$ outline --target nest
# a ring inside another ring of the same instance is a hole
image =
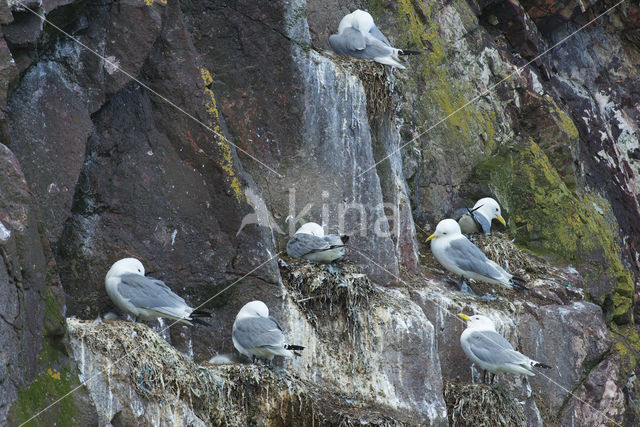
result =
[[[373,286],[368,277],[356,266],[347,264],[339,265],[319,265],[304,261],[281,261],[281,274],[296,304],[319,333],[333,335],[332,328],[326,328],[324,324],[320,324],[324,320],[330,319],[335,323],[344,323],[343,332],[348,334],[351,342],[357,337],[368,323],[368,314],[371,303],[371,298],[375,293]]]
[[[219,366],[197,365],[168,344],[154,331],[142,324],[123,321],[95,322],[67,319],[71,337],[78,340],[93,353],[111,360],[114,364],[110,371],[110,375],[132,385],[140,397],[158,402],[170,404],[178,398],[188,403],[198,417],[211,425],[241,425],[263,420],[280,425],[285,425],[303,414],[318,422],[322,420],[322,415],[315,410],[314,397],[299,381],[288,375],[279,375],[263,366],[234,364]]]
[[[385,66],[374,61],[340,57],[340,58],[333,59],[341,66],[346,69],[351,73],[358,76],[364,88],[367,99],[367,112],[370,119],[380,117],[394,109],[395,105],[394,99],[392,95],[394,88],[393,79],[389,78],[392,72],[389,67]]]
[[[450,426],[507,426],[526,425],[526,419],[522,405],[507,391],[501,388],[495,388],[481,384],[468,384],[462,385],[452,381],[445,381],[444,394]]]
[[[545,261],[526,252],[520,249],[512,242],[499,233],[493,233],[491,234],[479,234],[474,236],[475,243],[486,255],[489,259],[493,260],[512,273],[527,274],[537,276],[549,268],[549,264]]]

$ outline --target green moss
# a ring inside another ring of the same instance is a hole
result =
[[[470,53],[476,47],[481,48],[483,43],[474,44],[473,30],[479,25],[465,1],[453,0],[445,6],[414,0],[399,0],[393,4],[375,0],[370,3],[370,10],[375,19],[385,16],[394,20],[398,30],[397,45],[425,52],[410,59],[413,78],[401,80],[402,92],[419,96],[421,101],[412,103],[400,113],[407,123],[423,123],[413,131],[425,140],[437,141],[437,158],[453,158],[468,165],[477,165],[470,183],[482,188],[489,188],[497,194],[505,212],[510,215],[509,231],[519,244],[539,254],[561,259],[578,267],[585,277],[589,297],[603,307],[610,319],[625,323],[632,303],[633,283],[620,258],[618,236],[609,202],[596,196],[578,193],[573,160],[579,137],[578,130],[568,114],[557,105],[552,98],[529,93],[521,98],[522,102],[520,124],[526,137],[513,141],[507,134],[501,105],[494,105],[499,96],[490,94],[491,102],[480,99],[470,103],[479,92],[480,77],[465,78],[464,72],[476,76],[489,71],[489,81],[508,77],[512,69],[500,67],[500,61],[487,61],[493,64],[490,71],[478,64],[477,56]],[[442,25],[447,20],[458,20],[469,36],[461,40],[458,34],[447,33],[459,25]],[[428,164],[432,159],[430,150],[423,150],[423,163]],[[467,43],[468,49],[457,48],[457,43]],[[508,90],[510,82],[506,80],[500,87]],[[456,13],[446,12],[443,8],[454,8]],[[484,50],[482,54],[491,55],[490,51]]]
[[[9,425],[20,425],[27,421],[39,411],[67,395],[74,387],[74,376],[68,366],[60,367],[58,362],[63,355],[48,340],[44,340],[43,347],[38,358],[39,364],[43,368],[43,373],[33,379],[29,387],[20,391],[16,400],[10,410],[8,420]],[[72,397],[67,397],[54,405],[41,415],[30,421],[27,425],[34,426],[45,425],[74,426],[74,419],[78,414],[78,410]]]
[[[633,326],[629,325],[622,326],[613,324],[611,326],[612,336],[615,341],[615,347],[616,351],[620,357],[620,368],[619,379],[626,381],[631,375],[633,371],[637,368],[640,361],[640,336],[637,331]]]
[[[457,58],[457,50],[451,44],[456,35],[442,33],[443,29],[437,16],[442,11],[440,6],[432,7],[431,3],[412,0],[400,0],[391,7],[387,2],[374,1],[370,3],[370,10],[374,17],[389,16],[387,9],[391,8],[399,31],[398,45],[423,52],[422,54],[411,58],[411,67],[416,78],[402,80],[402,92],[417,94],[421,97],[421,102],[414,103],[405,111],[400,113],[407,122],[420,123],[424,124],[415,130],[415,134],[424,134],[424,138],[442,141],[439,145],[455,154],[463,150],[470,158],[487,154],[496,147],[495,137],[499,118],[493,107],[483,108],[483,102],[468,103],[477,94],[477,88],[462,76],[455,76],[456,72],[463,73],[462,68],[458,71],[452,70],[451,63],[469,61],[470,57]],[[466,3],[455,0],[448,5],[456,8],[463,25],[469,30],[478,26],[477,19],[469,9]]]
[[[65,320],[61,312],[61,308],[52,293],[48,286],[41,295],[44,305],[44,314],[43,323],[46,336],[59,336],[65,333]]]
[[[17,398],[10,409],[8,421],[10,425],[19,425],[25,422],[41,410],[67,395],[77,384],[77,378],[71,371],[61,338],[65,331],[65,320],[62,315],[60,306],[53,294],[51,288],[46,287],[41,296],[44,310],[43,319],[43,334],[42,347],[37,358],[37,362],[40,374],[34,378],[29,386],[19,391]],[[70,395],[54,405],[41,415],[31,421],[26,425],[48,425],[69,426],[74,425],[74,418],[79,414],[74,400]]]
[[[627,314],[633,303],[633,283],[629,272],[624,268],[618,252],[617,233],[606,218],[611,216],[611,210],[607,201],[592,194],[578,194],[568,188],[543,151],[533,139],[529,139],[507,149],[503,149],[494,156],[478,165],[471,180],[495,188],[511,217],[509,233],[515,235],[517,243],[528,248],[537,254],[563,260],[582,269],[588,288],[588,295],[607,310],[609,318],[621,322],[626,321]],[[607,307],[607,300],[613,300],[612,307]]]

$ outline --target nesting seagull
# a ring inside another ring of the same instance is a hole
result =
[[[400,55],[420,54],[420,52],[399,49],[393,48],[388,40],[377,27],[374,22],[373,17],[367,12],[361,10],[357,10],[343,17],[338,28],[338,33],[334,34],[329,37],[329,43],[331,47],[337,54],[347,56],[363,59],[370,59],[383,64],[393,66],[402,69],[406,68],[398,62]]]
[[[427,241],[431,241],[431,249],[436,259],[448,270],[455,274],[471,279],[483,281],[493,284],[498,284],[519,289],[527,289],[522,278],[513,275],[485,256],[483,252],[463,235],[457,222],[452,219],[444,219],[438,224],[434,233],[428,237]]]
[[[531,376],[535,376],[534,367],[551,368],[551,366],[535,361],[515,350],[507,340],[497,332],[491,319],[482,315],[474,315],[470,317],[459,313],[458,316],[468,322],[465,331],[461,334],[460,341],[462,347],[468,358],[485,371],[489,371],[493,374],[502,372],[506,372]],[[493,382],[493,375],[490,380]]]
[[[136,317],[146,320],[151,320],[159,318],[170,318],[192,326],[191,322],[206,325],[210,325],[198,317],[211,317],[210,313],[200,310],[195,310],[188,305],[183,298],[177,295],[163,282],[157,279],[145,276],[145,269],[141,262],[134,258],[125,258],[115,262],[105,276],[105,287],[107,293],[115,305],[122,310]]]
[[[506,226],[506,221],[502,218],[500,206],[495,199],[487,197],[478,200],[472,209],[466,208],[457,209],[454,216],[460,226],[462,233],[467,234],[479,233],[490,234],[492,220],[496,219],[501,223]]]
[[[232,340],[235,348],[242,354],[252,359],[256,358],[263,359],[267,359],[270,363],[274,356],[292,357],[295,355],[301,355],[296,351],[305,349],[301,346],[287,344],[283,329],[275,318],[269,315],[269,310],[264,302],[256,300],[248,303],[243,306],[237,315],[232,328]]]
[[[348,236],[329,235],[325,235],[321,225],[311,222],[305,224],[298,229],[294,235],[288,242],[286,247],[287,253],[290,257],[306,259],[314,262],[327,264],[337,260],[345,255],[345,245],[348,240]]]

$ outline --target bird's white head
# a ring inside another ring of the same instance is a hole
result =
[[[243,306],[239,312],[236,319],[240,319],[248,317],[257,317],[255,316],[268,317],[269,315],[269,310],[265,303],[259,300],[255,300],[248,303]]]
[[[302,233],[306,234],[310,234],[318,237],[322,237],[324,236],[324,232],[323,227],[318,224],[313,222],[309,222],[304,224],[294,233],[297,234]]]
[[[427,241],[437,238],[442,237],[447,237],[461,235],[461,230],[459,224],[455,220],[451,219],[446,219],[441,221],[440,221],[436,227],[435,231],[432,235],[427,238]]]
[[[351,13],[351,26],[355,29],[359,31],[364,35],[369,32],[371,28],[375,25],[373,18],[368,12],[359,9]]]
[[[490,221],[496,219],[506,226],[505,220],[501,217],[501,209],[497,201],[493,198],[487,197],[478,200],[474,206],[473,210],[477,209],[479,213],[480,212]]]
[[[138,274],[144,276],[145,274],[145,269],[142,263],[138,259],[132,258],[124,258],[114,263],[108,272],[106,276],[108,278],[112,276],[126,274]]]
[[[488,330],[495,331],[495,326],[493,321],[489,317],[482,315],[477,315],[467,316],[463,314],[458,314],[458,316],[467,322],[467,328],[477,330]]]

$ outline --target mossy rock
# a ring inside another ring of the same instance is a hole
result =
[[[581,193],[569,189],[541,148],[532,138],[515,143],[498,151],[495,155],[477,165],[471,178],[470,183],[485,185],[494,190],[509,218],[509,232],[518,244],[527,248],[538,255],[573,264],[584,276],[588,297],[603,307],[608,319],[624,324],[628,319],[629,311],[633,304],[633,284],[630,274],[625,268],[620,258],[618,237],[615,227],[615,221],[608,201],[593,194]]]
[[[58,349],[59,345],[46,338],[43,342],[43,347],[38,357],[38,364],[42,373],[34,378],[28,387],[20,391],[8,414],[8,425],[20,425],[35,426],[46,425],[69,426],[78,425],[80,417],[85,418],[80,412],[74,398],[70,395],[79,384],[77,377],[72,371],[65,354]]]

